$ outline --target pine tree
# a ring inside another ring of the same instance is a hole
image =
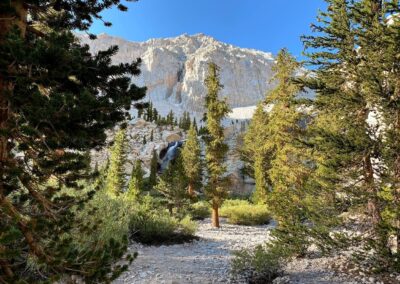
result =
[[[226,167],[224,164],[225,158],[228,151],[228,146],[224,142],[224,130],[220,123],[230,111],[226,101],[222,101],[218,99],[218,94],[222,87],[219,80],[219,68],[215,63],[210,63],[208,67],[208,74],[205,81],[207,87],[206,106],[207,111],[206,116],[206,122],[208,135],[205,139],[206,143],[206,158],[208,173],[208,183],[206,187],[206,194],[212,205],[212,225],[215,227],[219,227],[219,217],[218,210],[227,194],[227,186],[228,182],[224,175],[226,171]]]
[[[110,160],[108,157],[107,159],[104,164],[104,165],[101,166],[98,172],[98,176],[95,181],[95,189],[96,187],[99,191],[100,190],[104,189],[106,182],[108,170],[109,170]]]
[[[154,120],[157,124],[158,123],[159,117],[159,116],[158,112],[156,108],[153,108],[153,112],[152,110],[153,114],[153,122]]]
[[[141,162],[138,158],[135,163],[134,168],[133,166],[132,171],[128,186],[128,190],[127,193],[130,198],[136,201],[138,200],[141,192],[142,192],[143,188],[143,178],[144,172],[142,168]]]
[[[264,149],[264,143],[268,137],[266,127],[269,121],[267,112],[263,109],[265,108],[265,103],[260,103],[257,108],[254,114],[248,130],[244,137],[244,143],[242,151],[242,160],[245,162],[246,172],[255,179],[255,191],[253,195],[253,200],[257,203],[266,203],[269,190],[271,183],[266,173],[270,166],[268,153]]]
[[[1,281],[10,283],[23,282],[29,283],[56,278],[63,274],[78,274],[88,281],[106,281],[111,269],[112,259],[119,255],[120,249],[116,244],[112,255],[106,253],[101,255],[94,251],[78,251],[70,239],[59,241],[61,236],[69,231],[74,220],[70,208],[85,201],[60,193],[61,187],[79,189],[78,179],[84,177],[84,165],[82,153],[90,149],[103,146],[106,138],[105,131],[128,118],[132,101],[142,99],[145,95],[145,88],[139,88],[131,83],[131,76],[139,74],[140,60],[132,63],[112,65],[112,56],[117,53],[118,48],[114,46],[92,55],[88,46],[80,46],[72,31],[88,31],[94,19],[102,19],[102,11],[115,6],[124,12],[127,8],[118,1],[47,1],[15,1],[1,1],[0,6],[0,192],[1,261],[0,266]],[[28,257],[37,261],[41,266],[47,268],[40,276],[25,272],[30,271]],[[93,263],[101,263],[105,264],[94,272]],[[58,186],[48,181],[58,179]],[[115,266],[116,270],[120,270],[121,266]],[[104,22],[108,27],[110,22]]]
[[[143,136],[142,144],[145,145],[147,144],[147,141],[146,136]]]
[[[175,122],[174,115],[174,114],[172,110],[170,110],[170,111],[167,115],[166,120],[166,124],[172,127],[173,125],[174,127],[174,120]]]
[[[200,143],[197,137],[197,133],[194,125],[191,125],[187,137],[187,139],[181,152],[183,163],[185,173],[188,178],[188,196],[195,196],[195,190],[201,183],[202,164],[201,157],[201,152]]]
[[[306,86],[317,91],[315,107],[318,112],[313,128],[318,135],[313,142],[321,158],[318,166],[324,168],[324,191],[335,181],[335,192],[347,197],[347,202],[351,201],[364,208],[372,228],[372,232],[366,241],[368,250],[372,247],[376,253],[374,255],[376,265],[387,269],[398,265],[398,258],[388,245],[394,231],[399,237],[398,213],[390,209],[396,206],[396,196],[391,189],[390,180],[395,181],[390,176],[394,177],[395,170],[396,150],[386,152],[385,149],[396,149],[398,143],[387,137],[396,137],[396,118],[397,84],[398,80],[392,81],[398,74],[398,68],[394,67],[399,62],[395,55],[398,50],[398,21],[396,16],[390,25],[387,16],[394,15],[399,12],[398,1],[388,1],[366,0],[350,2],[348,1],[330,0],[328,12],[321,14],[320,25],[314,28],[319,32],[316,36],[304,37],[305,44],[311,51],[309,55],[310,63],[317,67],[313,77],[304,81]],[[378,122],[385,125],[385,129],[367,122],[372,115],[377,115]],[[390,215],[395,218],[386,218]]]
[[[147,104],[146,113],[146,121],[152,122],[154,120],[153,113],[153,105],[151,101]]]
[[[370,108],[368,113],[376,116],[378,125],[368,124],[369,134],[373,143],[370,148],[375,150],[370,154],[371,158],[370,169],[365,169],[370,177],[367,194],[367,206],[374,228],[374,235],[369,242],[367,249],[372,249],[377,252],[374,256],[374,262],[382,269],[398,270],[400,266],[399,254],[400,244],[400,203],[399,186],[400,168],[399,139],[400,135],[399,110],[399,60],[398,56],[400,47],[399,38],[399,20],[398,15],[400,8],[398,1],[380,1],[364,0],[354,4],[352,19],[357,25],[357,50],[360,61],[357,67],[361,93]],[[389,14],[391,21],[387,19]]]
[[[173,214],[173,209],[176,207],[178,215],[181,212],[188,200],[187,189],[188,185],[188,181],[185,172],[183,164],[183,160],[180,152],[177,157],[170,163],[164,173],[160,176],[157,184],[155,187],[158,192],[160,192],[167,201],[167,207],[171,215]]]
[[[125,167],[127,160],[127,150],[126,129],[120,129],[115,136],[114,143],[111,149],[110,154],[110,164],[108,169],[106,181],[105,186],[107,192],[112,196],[117,196],[125,191],[126,187],[126,178]]]
[[[154,139],[154,135],[153,130],[151,130],[150,139],[150,140],[152,143]]]
[[[180,123],[180,128],[182,128],[182,129],[187,131],[188,130],[189,130],[191,123],[190,119],[190,115],[189,112],[185,111],[183,114],[183,118],[182,116]]]
[[[256,179],[260,179],[262,189],[257,193],[267,204],[274,218],[278,223],[278,228],[273,232],[277,242],[290,243],[294,253],[304,254],[307,244],[307,239],[303,237],[307,232],[307,227],[304,223],[307,214],[311,209],[306,202],[309,198],[307,184],[313,170],[311,163],[311,152],[298,141],[306,140],[306,130],[303,124],[307,120],[307,116],[299,110],[300,105],[297,100],[300,89],[299,85],[293,82],[293,78],[301,65],[284,49],[279,52],[274,69],[275,74],[273,78],[277,83],[277,87],[269,93],[265,101],[272,109],[267,116],[263,115],[262,105],[259,114],[266,124],[260,126],[263,133],[252,138],[262,140],[256,141],[254,146],[256,152],[254,164],[256,174]],[[253,124],[250,133],[255,130]],[[271,188],[271,192],[268,192],[268,184]],[[264,171],[265,176],[260,177]],[[262,146],[256,145],[261,142]]]
[[[150,175],[148,179],[148,184],[149,190],[152,190],[153,188],[157,183],[157,179],[158,163],[158,156],[156,150],[153,150],[152,155],[152,157],[150,167]]]
[[[192,124],[197,134],[199,133],[198,127],[197,124],[196,117],[194,117],[193,120]]]
[[[378,50],[376,43],[369,47],[374,47],[370,52],[374,55],[373,60],[369,66],[381,67],[374,69],[374,76],[369,76],[376,80],[384,76],[383,80],[377,81],[373,83],[382,82],[378,89],[383,91],[379,95],[382,100],[382,112],[381,110],[383,124],[387,126],[385,136],[387,137],[383,141],[383,149],[382,158],[386,166],[382,181],[391,186],[382,186],[381,193],[382,211],[386,213],[383,219],[384,229],[381,234],[385,234],[382,240],[382,244],[390,244],[390,239],[395,240],[397,242],[388,248],[389,264],[398,269],[399,265],[400,237],[400,197],[398,189],[400,186],[400,110],[399,104],[400,96],[400,83],[398,79],[400,74],[398,56],[400,48],[399,28],[400,24],[398,16],[399,10],[398,6],[391,7],[388,5],[388,9],[394,9],[390,13],[392,16],[392,22],[388,23],[381,20],[379,25],[374,26],[382,29],[381,44]],[[389,14],[388,10],[385,14]]]

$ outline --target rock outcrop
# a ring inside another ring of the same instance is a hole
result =
[[[159,111],[164,115],[171,109],[178,112],[185,110],[201,113],[203,109],[206,90],[203,83],[207,73],[207,64],[212,61],[221,67],[221,82],[224,86],[220,96],[226,97],[231,108],[253,106],[264,98],[267,91],[271,89],[272,85],[269,81],[273,74],[271,68],[274,64],[274,57],[269,53],[248,49],[240,48],[224,43],[204,34],[188,35],[184,34],[175,38],[157,39],[152,39],[145,42],[132,42],[105,34],[100,34],[96,40],[91,40],[85,35],[79,35],[81,42],[89,45],[93,54],[112,45],[119,45],[119,52],[113,58],[115,63],[129,62],[139,57],[142,58],[141,75],[133,79],[135,83],[141,86],[145,85],[148,89],[148,99],[152,101]]]

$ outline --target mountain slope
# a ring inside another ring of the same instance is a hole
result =
[[[250,49],[240,48],[220,42],[209,36],[198,34],[190,36],[185,34],[174,38],[158,39],[152,39],[145,42],[132,42],[105,34],[100,34],[96,40],[91,40],[85,35],[79,35],[81,42],[88,44],[93,52],[105,49],[111,45],[119,45],[119,53],[113,57],[116,63],[128,62],[139,57],[144,61],[141,68],[142,73],[139,77],[133,79],[135,84],[148,86],[148,98],[164,115],[171,109],[179,113],[184,110],[202,113],[206,91],[203,84],[206,74],[208,62],[214,62],[221,67],[221,81],[224,87],[220,95],[226,97],[231,108],[251,106],[256,104],[263,99],[266,93],[272,86],[269,82],[272,75],[271,67],[275,64],[271,54]]]

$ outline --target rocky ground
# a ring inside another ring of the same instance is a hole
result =
[[[268,239],[268,233],[271,226],[253,226],[253,227],[229,225],[223,221],[220,229],[215,229],[210,226],[210,220],[199,221],[199,227],[196,234],[200,239],[191,243],[182,244],[167,246],[144,246],[137,244],[132,245],[131,250],[139,253],[138,258],[133,262],[128,271],[119,278],[115,283],[134,283],[147,284],[164,283],[168,284],[199,283],[229,283],[229,264],[231,257],[231,251],[246,247],[263,243]]]
[[[248,248],[263,243],[268,240],[271,226],[244,226],[230,225],[223,221],[220,230],[210,227],[210,220],[199,221],[199,226],[197,235],[200,239],[191,243],[163,246],[145,246],[138,244],[133,244],[129,250],[139,252],[138,257],[121,277],[113,283],[118,284],[126,283],[149,284],[183,284],[196,283],[200,284],[213,283],[242,283],[231,279],[230,272],[230,266],[231,252],[243,248]],[[338,262],[338,258],[328,258],[316,255],[303,259],[294,260],[286,265],[284,275],[273,282],[277,284],[286,284],[290,283],[305,284],[335,284],[384,283],[372,277],[364,276],[360,277],[350,276],[336,272],[330,267]]]

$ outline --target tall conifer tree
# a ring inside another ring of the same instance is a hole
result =
[[[116,196],[124,192],[126,188],[126,177],[125,168],[127,160],[127,150],[126,129],[121,129],[116,133],[113,145],[110,151],[110,163],[108,169],[107,176],[105,184],[106,191],[112,196]]]
[[[128,190],[127,193],[129,197],[136,201],[138,200],[140,195],[141,191],[143,191],[143,177],[144,173],[142,168],[141,161],[137,159],[134,166],[133,166],[131,175],[128,186]]]
[[[182,156],[180,152],[177,157],[172,161],[169,164],[167,168],[163,174],[159,177],[157,185],[155,187],[156,190],[161,193],[166,200],[168,209],[171,215],[173,214],[173,209],[175,208],[179,214],[188,200],[187,188],[188,186],[188,180],[185,173]]]
[[[95,19],[102,19],[101,12],[116,5],[122,12],[127,9],[119,0],[107,1],[35,1],[14,0],[0,2],[0,206],[0,276],[2,282],[34,282],[43,276],[48,279],[63,274],[80,274],[87,280],[104,280],[110,271],[110,259],[120,254],[115,250],[113,255],[77,251],[69,238],[60,241],[60,236],[69,231],[74,220],[70,207],[83,201],[60,193],[61,187],[79,188],[76,181],[84,175],[84,165],[82,153],[92,148],[104,146],[106,137],[105,130],[128,118],[132,101],[143,99],[146,90],[131,84],[131,76],[139,74],[139,60],[132,63],[112,65],[111,57],[119,50],[114,46],[93,55],[89,53],[89,47],[80,45],[73,34],[73,30],[87,31]],[[49,269],[40,276],[22,272],[29,271],[27,258],[35,259]],[[105,261],[102,268],[95,272],[87,263],[94,263],[92,257],[96,258],[96,263]],[[47,181],[55,178],[59,181],[57,186]],[[108,27],[112,23],[104,22]]]
[[[307,148],[303,147],[298,141],[305,140],[306,132],[304,124],[306,120],[306,116],[299,109],[297,98],[301,88],[293,82],[294,75],[299,71],[300,65],[289,53],[285,48],[278,53],[276,64],[273,68],[275,74],[273,78],[277,83],[277,87],[269,93],[265,102],[272,108],[267,117],[267,123],[263,126],[264,144],[256,150],[260,151],[255,158],[255,167],[262,167],[256,171],[266,170],[263,182],[269,181],[272,191],[266,195],[266,201],[278,225],[275,235],[278,239],[290,242],[297,253],[303,253],[306,247],[306,239],[298,232],[305,231],[306,227],[303,222],[307,217],[307,207],[305,203],[307,199],[307,180],[312,172],[312,168],[309,164],[310,157]]]
[[[244,143],[242,151],[242,158],[246,164],[246,167],[249,168],[250,175],[255,178],[255,191],[253,195],[253,200],[257,203],[266,203],[267,199],[268,189],[271,184],[266,173],[270,166],[268,162],[270,158],[264,149],[265,140],[268,138],[266,128],[268,121],[268,115],[264,108],[265,108],[265,103],[260,103],[257,107],[249,127],[244,137]]]
[[[181,152],[183,163],[184,169],[189,181],[188,186],[188,196],[195,196],[195,190],[201,183],[202,164],[201,157],[201,152],[200,143],[198,139],[196,130],[194,125],[192,124],[187,135],[187,139]]]
[[[206,194],[211,203],[212,209],[212,225],[215,227],[219,227],[219,215],[218,211],[223,201],[226,197],[227,193],[228,180],[224,177],[226,170],[225,161],[227,153],[229,149],[227,144],[224,141],[224,129],[221,124],[223,119],[225,118],[230,111],[230,109],[225,100],[219,100],[218,95],[223,86],[220,84],[219,75],[219,67],[213,63],[208,64],[208,74],[205,80],[206,88],[207,86],[206,105],[206,118],[207,136],[205,137],[206,145],[206,158],[208,173],[208,183],[206,187]]]
[[[152,155],[152,157],[150,167],[150,174],[148,180],[148,184],[149,190],[152,190],[153,188],[157,183],[157,179],[158,163],[158,156],[156,150],[153,150]]]
[[[389,175],[394,177],[396,154],[385,149],[396,149],[398,142],[391,140],[391,146],[385,143],[397,135],[391,130],[396,129],[396,106],[396,83],[390,80],[398,75],[396,66],[399,62],[395,55],[398,50],[398,21],[395,15],[391,25],[387,17],[399,13],[399,2],[395,1],[362,0],[358,1],[330,0],[328,10],[320,15],[320,24],[313,27],[319,34],[304,38],[305,44],[312,51],[308,54],[311,64],[317,67],[313,76],[305,80],[305,85],[316,91],[317,95],[314,106],[317,112],[317,116],[311,128],[317,133],[313,142],[320,156],[318,168],[324,168],[323,182],[325,190],[335,182],[336,197],[342,191],[353,202],[364,208],[372,229],[366,241],[366,248],[372,245],[376,253],[376,266],[387,267],[398,265],[397,257],[389,247],[389,240],[396,227],[397,217],[387,219],[396,199],[391,188]],[[371,123],[370,117],[377,117],[377,124]],[[385,123],[385,129],[378,126]],[[393,216],[399,216],[393,210]],[[336,199],[339,204],[342,199]]]

